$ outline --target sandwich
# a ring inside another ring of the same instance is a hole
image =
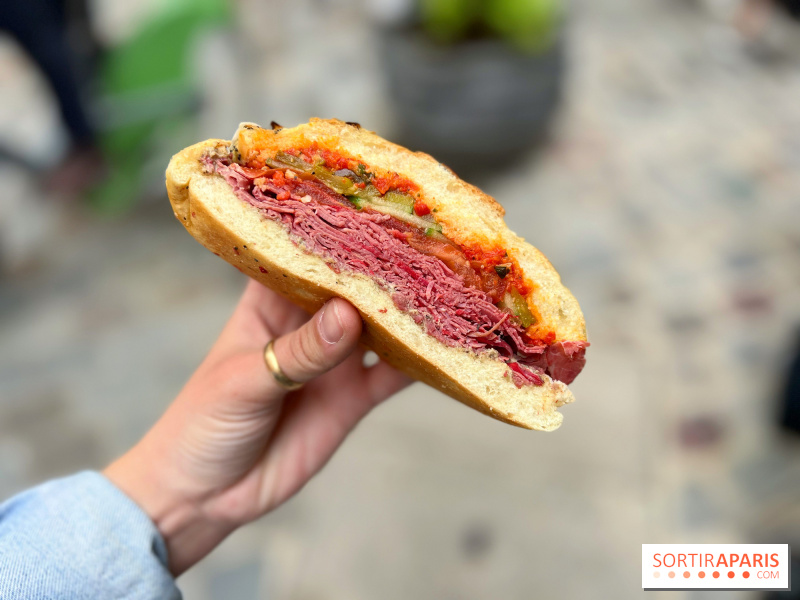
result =
[[[545,431],[557,429],[563,418],[558,408],[575,400],[568,386],[583,369],[587,344],[584,320],[579,306],[545,256],[506,227],[503,207],[430,156],[395,145],[353,123],[314,119],[295,128],[241,124],[231,141],[210,139],[187,148],[172,157],[166,173],[167,190],[176,217],[202,245],[255,279],[313,313],[332,296],[344,298],[358,309],[364,321],[362,344],[400,370],[490,417],[521,427]]]

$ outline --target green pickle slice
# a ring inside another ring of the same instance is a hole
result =
[[[373,210],[387,214],[421,229],[430,237],[441,233],[443,228],[430,217],[420,217],[414,213],[414,198],[401,192],[395,191],[389,191],[383,195],[372,185],[367,185],[362,188],[358,187],[354,181],[347,177],[339,176],[329,169],[321,164],[311,165],[301,158],[284,152],[278,152],[274,159],[266,161],[272,168],[283,168],[288,167],[313,175],[323,183],[335,191],[347,197],[356,209],[361,210],[368,207]]]
[[[530,310],[526,300],[515,287],[511,287],[506,293],[499,306],[506,309],[519,319],[521,325],[526,328],[536,323],[536,320]]]

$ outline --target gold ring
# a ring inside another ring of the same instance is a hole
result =
[[[264,352],[264,357],[266,365],[277,383],[282,387],[288,391],[293,391],[301,388],[305,384],[294,381],[285,375],[280,366],[274,351],[273,345],[275,340],[273,338],[266,346]]]

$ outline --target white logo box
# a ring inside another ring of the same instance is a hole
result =
[[[787,591],[791,589],[790,572],[791,549],[788,544],[642,544],[642,587],[646,590],[707,590],[712,589],[725,590],[736,589],[741,590],[758,589]]]

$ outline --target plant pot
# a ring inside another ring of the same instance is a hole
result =
[[[395,138],[408,147],[429,153],[458,172],[503,164],[527,152],[541,140],[559,100],[564,68],[564,58],[560,41],[541,54],[521,53],[500,40],[474,40],[447,46],[435,44],[416,30],[389,30],[383,39],[382,54],[396,125]]]

